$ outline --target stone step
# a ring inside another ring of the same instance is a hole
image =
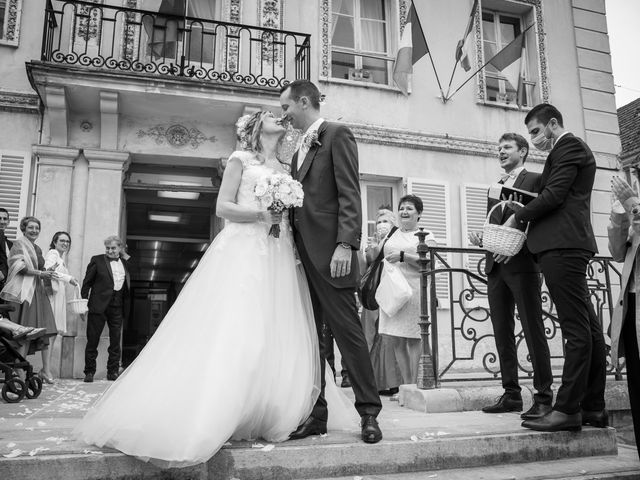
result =
[[[633,447],[621,445],[618,455],[586,457],[539,462],[499,465],[471,468],[454,468],[446,470],[434,470],[418,472],[394,474],[354,475],[339,477],[327,477],[313,480],[464,480],[562,480],[607,480],[611,479],[626,480],[636,480],[640,478],[640,463],[637,450]]]
[[[611,428],[602,429],[586,428],[579,432],[564,432],[548,433],[528,431],[519,427],[520,420],[517,415],[505,415],[493,418],[500,428],[485,428],[481,431],[472,430],[487,421],[487,416],[473,411],[453,414],[421,415],[441,426],[422,424],[412,428],[400,427],[394,430],[388,429],[384,441],[374,445],[367,445],[358,440],[356,431],[331,433],[325,437],[312,437],[304,440],[284,442],[267,451],[246,442],[235,442],[224,448],[205,465],[184,469],[163,470],[111,450],[96,454],[77,447],[67,446],[64,451],[0,460],[0,478],[28,480],[73,480],[124,479],[264,480],[309,479],[328,477],[379,475],[403,472],[427,472],[455,468],[470,468],[526,462],[542,462],[568,458],[613,455],[617,454],[615,430]]]

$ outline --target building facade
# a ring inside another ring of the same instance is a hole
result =
[[[466,247],[468,230],[481,228],[486,206],[486,188],[498,178],[497,139],[508,130],[527,135],[523,120],[528,108],[540,102],[551,102],[563,112],[568,129],[586,140],[596,154],[598,170],[593,197],[593,221],[601,253],[606,254],[610,176],[615,172],[620,149],[604,0],[481,0],[473,21],[470,45],[471,70],[456,69],[449,89],[448,81],[455,64],[454,52],[469,20],[472,0],[414,0],[431,54],[415,64],[411,93],[405,97],[392,83],[393,62],[410,5],[409,0],[249,0],[4,0],[0,5],[2,24],[0,43],[0,200],[12,211],[11,237],[22,214],[33,213],[43,222],[39,245],[45,250],[54,231],[69,230],[73,243],[67,266],[80,279],[91,256],[103,250],[102,239],[115,232],[122,236],[133,259],[134,311],[123,336],[125,363],[134,357],[158,325],[171,302],[224,222],[215,216],[215,201],[225,159],[237,148],[234,123],[241,114],[263,107],[279,112],[278,88],[299,77],[315,81],[324,95],[323,117],[350,125],[358,141],[364,221],[370,235],[378,207],[393,206],[405,192],[417,193],[426,201],[421,223],[435,234],[442,245]],[[519,34],[526,31],[521,61],[522,85],[513,87],[498,70],[484,69],[454,95],[449,94]],[[65,335],[56,365],[63,376],[79,375],[83,368],[84,326],[79,319]],[[451,308],[449,278],[436,279],[441,310]],[[532,150],[526,167],[541,172],[545,156]],[[467,255],[449,258],[453,264],[467,264],[474,259]]]

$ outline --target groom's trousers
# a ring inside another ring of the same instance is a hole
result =
[[[335,288],[316,270],[307,253],[300,237],[296,234],[296,244],[308,279],[316,326],[320,343],[322,390],[310,416],[325,422],[328,416],[327,402],[324,396],[325,382],[325,363],[323,343],[323,319],[331,330],[346,366],[355,396],[355,406],[360,416],[367,415],[377,416],[382,407],[370,360],[368,346],[360,322],[356,305],[355,288]]]

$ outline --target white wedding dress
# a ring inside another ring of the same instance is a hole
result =
[[[183,467],[207,461],[229,440],[246,440],[262,438],[270,442],[283,442],[309,415],[318,396],[320,380],[318,342],[306,278],[296,262],[290,226],[285,218],[281,226],[280,239],[268,236],[269,224],[228,222],[208,249],[160,326],[138,357],[89,411],[73,433],[88,444],[111,447],[163,467]],[[237,196],[237,204],[258,207],[253,189],[258,179],[278,171],[279,166],[260,164],[250,152],[234,152],[243,163],[243,173]],[[326,392],[330,410],[329,428],[353,428],[357,423],[355,408],[337,388],[328,374]]]

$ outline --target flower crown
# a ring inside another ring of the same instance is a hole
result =
[[[240,117],[235,124],[236,128],[236,134],[241,144],[243,149],[249,149],[251,142],[251,138],[253,130],[253,126],[249,127],[250,121],[255,114],[248,114]]]

